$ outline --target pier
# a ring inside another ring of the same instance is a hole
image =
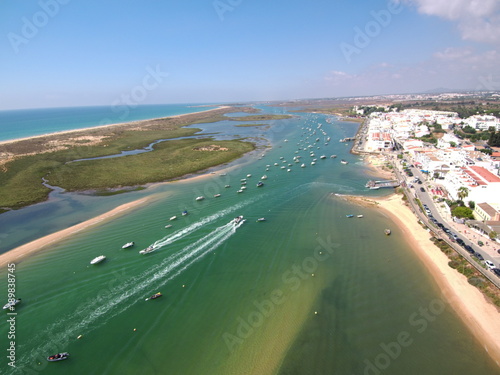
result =
[[[365,187],[375,190],[375,189],[384,188],[394,188],[399,186],[400,185],[399,181],[395,180],[390,180],[380,181],[370,180],[366,183]]]

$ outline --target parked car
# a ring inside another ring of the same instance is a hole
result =
[[[425,192],[425,189],[422,187],[420,187],[420,190],[421,192]]]
[[[465,245],[464,247],[470,254],[474,254],[475,252],[473,248],[469,245]]]
[[[456,240],[459,245],[463,247],[465,246],[465,242],[460,238],[457,238]]]
[[[482,255],[476,252],[476,253],[472,255],[478,259],[478,260],[483,261],[484,259]]]
[[[499,277],[500,277],[500,269],[498,268],[494,268],[492,271]]]
[[[485,260],[485,265],[490,269],[494,269],[495,267],[494,263],[493,262],[489,260]]]

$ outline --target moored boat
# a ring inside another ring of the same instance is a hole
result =
[[[170,224],[166,225],[165,228],[167,228],[167,229],[172,227],[172,225]]]
[[[6,303],[3,307],[4,310],[9,309],[12,307],[16,306],[17,304],[21,302],[21,298],[20,298],[9,301],[7,304]]]
[[[349,214],[345,216],[348,218],[351,218],[355,216],[351,214]]]
[[[343,159],[342,158],[341,163],[345,165],[349,163]]]
[[[182,216],[184,216],[188,215],[188,211],[186,210],[185,209],[182,213]]]
[[[256,185],[257,187],[261,187],[265,185],[264,184],[262,181],[259,181]]]
[[[65,352],[63,353],[58,353],[54,355],[47,357],[47,361],[53,362],[55,361],[59,361],[67,359],[69,357],[69,353]]]
[[[172,221],[177,219],[177,216],[173,216],[168,220]]]
[[[386,235],[390,235],[391,234],[391,230],[389,229],[385,229],[384,232]]]
[[[129,248],[133,246],[134,246],[135,243],[132,241],[130,242],[129,242],[123,245],[122,248],[123,249]]]
[[[90,264],[97,264],[105,260],[106,258],[107,257],[103,255],[99,255],[101,256],[96,257],[90,261]]]
[[[363,218],[363,215],[361,214],[356,216],[358,217],[356,218]]]
[[[214,197],[216,198],[221,196],[221,194],[215,194]]]
[[[152,300],[152,299],[156,299],[162,296],[162,294],[163,293],[159,292],[157,293],[156,293],[153,295],[145,299],[145,301]]]
[[[261,178],[261,180],[266,180],[268,178],[267,175],[263,175]]]
[[[259,218],[255,221],[259,222],[263,222],[267,220],[266,219],[262,217],[263,218]]]
[[[200,201],[204,199],[204,196],[198,196],[197,198],[196,196],[196,201]]]

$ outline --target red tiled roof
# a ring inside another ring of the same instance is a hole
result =
[[[469,168],[479,175],[481,178],[489,183],[500,183],[500,177],[497,176],[485,169],[486,168],[475,166],[470,166]]]

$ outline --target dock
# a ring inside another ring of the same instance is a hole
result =
[[[369,189],[390,188],[394,188],[400,186],[400,185],[399,181],[395,180],[384,180],[380,181],[370,180],[366,183],[365,187],[369,188]]]

